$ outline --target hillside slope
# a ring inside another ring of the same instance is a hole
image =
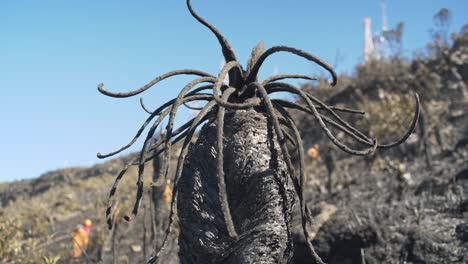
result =
[[[317,143],[320,159],[307,159],[306,197],[315,217],[313,241],[319,254],[330,264],[351,263],[468,263],[468,39],[468,30],[454,37],[453,45],[437,49],[433,55],[409,61],[399,58],[388,61],[376,61],[358,67],[355,76],[343,76],[340,85],[333,90],[321,85],[304,85],[303,89],[317,95],[328,104],[360,108],[369,113],[361,119],[347,115],[351,123],[385,142],[397,138],[407,126],[412,106],[411,93],[415,91],[421,95],[423,114],[416,132],[402,145],[367,158],[351,157],[330,146],[311,116],[291,111],[300,126],[306,149]],[[108,193],[119,170],[136,155],[132,154],[86,168],[71,168],[49,172],[35,179],[0,184],[0,263],[141,263],[153,253],[163,231],[155,229],[154,213],[149,193],[152,187],[147,184],[140,212],[137,218],[130,222],[122,220],[131,210],[135,196],[136,168],[130,169],[119,186],[114,211],[116,226],[112,231],[107,230],[105,214]],[[90,245],[86,255],[78,260],[71,260],[72,245],[70,233],[87,217],[93,221]],[[293,234],[295,241],[295,263],[307,263],[310,258],[305,246],[305,241],[298,229]],[[176,263],[177,244],[173,238],[165,256],[166,263]],[[151,163],[145,171],[144,181],[150,184],[153,171]],[[327,154],[333,165],[327,164]],[[326,181],[331,173],[331,182]]]

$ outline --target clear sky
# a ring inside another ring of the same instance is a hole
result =
[[[97,152],[109,152],[129,142],[147,115],[139,108],[138,97],[126,99],[110,98],[100,94],[95,87],[103,81],[107,89],[114,91],[126,91],[140,87],[158,75],[177,68],[195,68],[217,74],[222,58],[218,43],[211,33],[191,17],[183,0],[160,1],[62,0],[0,0],[0,182],[35,177],[50,170],[71,166],[88,166],[100,161],[96,157]],[[323,1],[301,0],[211,1],[193,0],[194,8],[204,17],[219,28],[232,45],[243,64],[258,41],[263,40],[267,48],[276,45],[283,44],[306,50],[335,65],[338,72],[351,72],[354,65],[361,62],[363,45],[363,20],[367,15],[373,19],[373,31],[379,31],[380,21],[380,0],[333,0]],[[405,22],[403,41],[406,56],[410,56],[413,50],[423,47],[428,41],[433,15],[444,6],[453,12],[451,31],[458,31],[463,24],[468,23],[468,0],[386,0],[389,28],[394,27],[400,20]],[[266,75],[281,72],[321,73],[317,67],[292,56],[279,54],[271,57],[260,73]],[[172,81],[166,81],[142,95],[147,105],[153,108],[176,95],[178,90],[191,78],[176,78]],[[178,123],[188,119],[187,113],[182,112]]]

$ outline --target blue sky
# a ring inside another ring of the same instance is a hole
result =
[[[216,74],[223,59],[217,41],[208,30],[199,24],[190,16],[183,0],[171,1],[91,1],[85,0],[63,1],[44,0],[40,1],[0,0],[0,182],[35,177],[47,171],[70,166],[88,166],[100,161],[96,157],[97,152],[109,152],[127,143],[133,136],[147,115],[139,108],[138,97],[126,99],[113,99],[100,94],[95,87],[102,81],[107,89],[114,91],[126,91],[140,87],[158,75],[177,68],[195,68]],[[282,44],[304,49],[335,65],[338,72],[351,72],[354,65],[361,62],[363,43],[363,19],[367,16],[372,18],[374,32],[380,27],[380,0],[340,1],[336,0],[322,1],[302,0],[280,1],[263,0],[211,1],[193,0],[195,9],[209,21],[216,25],[232,44],[241,62],[245,62],[252,48],[262,39],[267,47]],[[468,0],[430,0],[418,1],[388,0],[386,4],[389,28],[401,21],[406,22],[403,42],[406,56],[410,56],[415,49],[422,48],[429,40],[429,30],[432,25],[432,15],[444,6],[453,12],[451,31],[457,31],[467,22]],[[270,58],[260,73],[266,75],[281,72],[321,73],[317,67],[292,56],[278,54]],[[165,82],[143,94],[146,104],[153,108],[176,95],[178,90],[191,78],[176,78]],[[188,119],[188,114],[182,111],[178,123]],[[141,146],[141,140],[136,145]]]

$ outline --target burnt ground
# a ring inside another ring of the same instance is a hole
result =
[[[331,195],[327,189],[327,170],[321,161],[308,160],[306,188],[307,201],[315,217],[313,244],[321,257],[329,264],[346,263],[468,263],[468,154],[466,126],[468,118],[466,113],[455,123],[451,123],[452,128],[444,150],[434,148],[431,167],[427,165],[424,155],[417,152],[410,156],[397,153],[412,153],[413,143],[405,143],[402,150],[389,154],[383,151],[373,158],[351,157],[337,153]],[[153,231],[149,195],[144,197],[144,203],[138,217],[128,224],[119,217],[117,231],[107,231],[105,223],[103,202],[111,185],[117,161],[111,161],[91,168],[57,172],[69,180],[58,183],[57,179],[49,183],[46,176],[39,181],[51,188],[40,194],[19,191],[17,187],[29,189],[39,186],[38,180],[26,181],[11,184],[10,191],[2,191],[2,198],[13,197],[19,201],[24,198],[26,203],[48,204],[51,208],[44,212],[49,215],[49,235],[55,232],[68,233],[86,217],[91,217],[95,224],[92,230],[88,259],[70,260],[71,244],[68,238],[58,242],[52,242],[41,250],[37,250],[39,256],[29,262],[0,262],[5,263],[40,263],[43,256],[61,256],[59,263],[142,263],[154,253],[155,244],[159,244],[164,231],[159,229]],[[60,194],[65,191],[65,197],[80,197],[88,201],[88,208],[60,214],[60,203],[68,203],[66,199],[55,205],[39,197],[48,193]],[[299,222],[300,218],[297,212],[293,220],[297,222],[293,237],[295,241],[294,258],[295,263],[310,263],[310,256],[305,245]],[[133,202],[134,185],[130,182],[121,195],[121,216],[128,212],[130,207],[124,204]],[[177,245],[174,238],[163,255],[164,263],[177,263]],[[34,231],[35,225],[21,227]],[[9,202],[10,207],[25,204]],[[4,206],[2,210],[10,212],[9,206]],[[331,207],[337,210],[323,210]],[[38,212],[34,217],[42,217]],[[41,242],[45,237],[37,237]],[[174,234],[178,234],[177,225]]]
[[[433,142],[432,166],[428,166],[422,152],[414,151],[417,140],[403,145],[400,150],[389,152],[382,151],[374,158],[351,157],[337,153],[331,195],[327,189],[327,171],[322,161],[308,160],[306,188],[307,201],[315,217],[313,243],[320,256],[329,264],[348,263],[468,263],[468,135],[467,131],[468,115],[464,112],[456,122],[450,122],[451,128],[445,149],[438,149]],[[67,181],[47,180],[48,176],[35,180],[12,183],[0,193],[3,199],[13,199],[1,208],[10,219],[14,216],[10,212],[32,211],[45,205],[50,206],[44,212],[47,217],[49,240],[53,232],[68,233],[86,217],[90,217],[95,224],[92,229],[90,241],[89,257],[74,261],[70,260],[71,244],[68,238],[44,246],[45,236],[35,235],[42,249],[28,262],[21,259],[1,263],[41,263],[43,256],[61,256],[59,263],[142,263],[154,252],[155,244],[159,244],[164,231],[159,228],[153,231],[151,221],[152,210],[149,195],[145,195],[143,206],[138,217],[129,223],[122,220],[122,216],[129,211],[135,190],[131,181],[135,171],[129,175],[129,182],[119,196],[122,205],[116,232],[106,230],[104,215],[104,202],[118,166],[128,158],[116,160],[89,168],[57,171]],[[310,256],[305,245],[299,222],[300,218],[297,212],[293,220],[297,222],[293,237],[295,241],[294,258],[295,263],[310,263]],[[174,237],[163,255],[164,263],[177,263],[177,246]],[[70,203],[71,211],[64,211],[63,205],[71,202],[85,202],[89,207],[78,210]],[[27,233],[35,233],[36,226],[30,224],[20,227]],[[50,188],[36,194],[30,191],[39,186],[38,182]],[[34,214],[29,220],[45,218],[40,211]],[[62,197],[57,203],[52,202],[49,193]],[[28,204],[35,206],[28,209],[20,208]],[[18,221],[28,222],[18,216]],[[178,234],[177,225],[173,234]],[[337,210],[323,210],[331,207]]]
[[[468,174],[467,153],[466,149],[443,158],[430,169],[421,162],[406,164],[403,181],[399,180],[402,172],[395,170],[389,170],[377,173],[368,171],[366,163],[355,158],[343,162],[343,167],[352,163],[342,181],[336,182],[334,193],[329,198],[327,193],[310,193],[309,204],[312,208],[319,200],[336,206],[337,210],[320,229],[313,242],[319,254],[329,263],[363,263],[363,259],[368,263],[468,263],[468,196],[466,191],[468,187]],[[296,263],[307,263],[307,253],[298,249]],[[296,248],[306,245],[299,242]],[[299,241],[303,240],[300,235],[296,236]],[[315,206],[317,213],[320,209]]]
[[[466,115],[450,135],[452,144],[432,157],[432,165],[428,166],[422,154],[404,158],[381,155],[372,160],[354,157],[337,161],[333,177],[334,181],[331,195],[325,188],[327,175],[323,165],[315,161],[311,164],[315,171],[308,183],[308,203],[316,216],[320,214],[324,204],[336,207],[336,212],[329,213],[319,230],[313,242],[320,256],[329,264],[348,263],[468,263],[468,149],[466,143],[468,137],[467,133],[456,133],[457,129],[464,132],[468,119]],[[309,254],[305,249],[304,238],[296,231],[296,263],[308,263]]]
[[[327,189],[327,170],[323,161],[308,160],[307,169],[306,194],[308,204],[315,218],[312,230],[317,230],[312,240],[319,255],[329,264],[394,263],[468,263],[468,148],[466,142],[468,142],[468,113],[464,113],[446,124],[451,130],[446,136],[444,148],[440,148],[434,139],[430,141],[432,155],[428,164],[418,138],[413,138],[407,143],[396,149],[378,152],[375,156],[369,158],[344,156],[337,150],[332,150],[336,155],[331,194]],[[294,217],[294,264],[309,263],[311,259],[300,228],[300,217],[297,211]],[[177,246],[174,242],[164,260],[176,263]],[[142,259],[137,253],[134,258]]]

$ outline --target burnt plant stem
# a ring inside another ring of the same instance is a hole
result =
[[[175,204],[177,196],[178,188],[178,184],[182,171],[183,164],[188,151],[189,144],[192,138],[196,128],[200,124],[203,119],[213,108],[216,104],[216,101],[211,101],[202,109],[193,122],[183,143],[179,157],[177,162],[177,166],[172,189],[172,193],[168,225],[166,229],[164,237],[160,247],[157,252],[147,263],[157,263],[159,257],[162,251],[165,247],[169,236],[172,230],[174,220]]]
[[[290,233],[291,215],[295,203],[292,190],[288,184],[292,182],[296,195],[299,199],[303,233],[316,263],[323,263],[312,247],[309,232],[310,212],[304,200],[304,152],[302,139],[294,120],[284,108],[292,108],[313,115],[321,129],[338,148],[352,155],[368,155],[379,149],[394,147],[405,141],[413,131],[418,121],[420,104],[419,97],[415,94],[415,115],[407,132],[393,143],[381,145],[345,121],[337,112],[342,112],[364,115],[363,111],[327,105],[314,96],[292,85],[279,81],[287,79],[318,80],[315,76],[300,74],[276,74],[258,82],[258,73],[267,58],[276,53],[289,53],[319,65],[331,75],[331,86],[337,84],[337,75],[330,65],[313,55],[302,50],[286,46],[275,46],[266,50],[262,41],[253,49],[245,71],[237,60],[233,49],[220,31],[195,12],[190,0],[186,0],[187,7],[193,17],[212,32],[219,42],[226,63],[217,76],[202,71],[191,69],[176,70],[160,75],[142,87],[128,92],[112,92],[104,89],[102,84],[97,85],[99,92],[110,97],[121,98],[134,96],[144,92],[165,79],[180,75],[193,75],[197,77],[182,88],[176,97],[154,110],[149,109],[140,97],[140,105],[149,115],[130,142],[117,150],[106,154],[98,154],[99,158],[111,157],[127,149],[135,143],[152,122],[138,157],[130,161],[117,175],[109,194],[106,214],[108,226],[112,228],[113,218],[112,210],[118,185],[130,167],[138,165],[137,191],[131,217],[125,217],[130,220],[136,217],[143,195],[145,162],[161,157],[161,165],[152,181],[155,186],[161,186],[167,180],[170,160],[175,143],[183,139],[182,147],[178,157],[173,184],[167,227],[159,249],[149,263],[157,262],[166,246],[174,224],[176,202],[178,207],[180,232],[179,241],[180,251],[179,256],[182,263],[203,263],[207,261],[229,263],[276,262],[287,263],[292,253],[292,239]],[[181,106],[200,111],[195,117],[179,127],[174,126]],[[331,127],[363,145],[363,149],[356,149],[347,145],[331,131]],[[271,99],[272,93],[285,92],[298,96],[300,102],[291,102],[279,99]],[[300,158],[299,171],[294,167],[292,157],[287,145],[290,141]],[[168,116],[165,133],[157,142],[153,142],[154,135]],[[191,144],[196,130],[204,124],[197,143]],[[204,107],[195,107],[189,103],[196,101],[206,101]],[[229,76],[229,83],[223,82]]]

